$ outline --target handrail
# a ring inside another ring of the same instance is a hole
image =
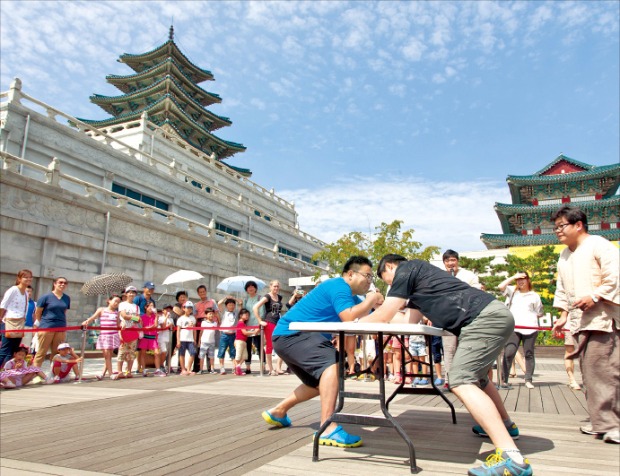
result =
[[[229,234],[223,231],[214,229],[211,224],[207,225],[171,212],[157,208],[102,187],[64,173],[60,172],[60,161],[55,157],[47,167],[35,163],[0,150],[0,158],[2,162],[2,172],[6,171],[19,174],[19,165],[45,173],[45,182],[53,186],[60,186],[61,179],[84,188],[84,196],[112,205],[116,202],[116,207],[133,211],[127,204],[135,205],[136,209],[141,211],[141,215],[148,218],[154,218],[153,215],[159,214],[165,218],[167,224],[178,226],[184,223],[190,233],[200,233],[209,238],[217,238],[227,245],[231,245],[262,256],[270,256],[291,265],[314,271],[319,270],[324,271],[322,268],[297,258],[285,255],[272,248]],[[97,197],[98,192],[105,197],[102,201]]]

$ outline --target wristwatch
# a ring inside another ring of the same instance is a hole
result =
[[[598,303],[599,301],[599,297],[593,294],[592,293],[591,298],[594,303]]]

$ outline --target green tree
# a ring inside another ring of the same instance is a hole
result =
[[[428,246],[424,248],[421,242],[416,241],[413,237],[414,233],[413,229],[401,231],[403,221],[395,220],[390,223],[383,223],[375,228],[376,232],[374,235],[367,235],[361,232],[351,232],[344,235],[335,242],[327,245],[324,249],[313,255],[312,259],[327,263],[332,276],[338,275],[346,261],[353,255],[360,255],[367,256],[372,262],[376,266],[383,255],[390,253],[400,254],[409,259],[422,259],[427,261],[440,250],[438,246]]]

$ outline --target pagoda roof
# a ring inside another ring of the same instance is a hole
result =
[[[120,56],[118,61],[126,64],[138,73],[150,68],[162,62],[164,57],[173,57],[177,62],[180,68],[193,82],[198,83],[207,80],[214,80],[213,74],[209,70],[203,69],[193,64],[180,50],[171,38],[161,45],[145,53],[139,54],[133,54],[125,53]]]
[[[185,90],[192,93],[192,97],[203,106],[208,106],[215,103],[221,103],[221,97],[217,94],[205,90],[193,82],[191,78],[182,71],[174,58],[166,58],[163,62],[137,73],[123,76],[119,75],[107,75],[105,79],[126,94],[142,89],[157,81],[166,74],[172,75],[176,80],[181,82]]]
[[[217,130],[222,127],[231,125],[232,123],[229,118],[217,115],[206,109],[191,97],[172,76],[168,75],[161,78],[146,88],[124,95],[112,97],[94,94],[90,98],[92,102],[98,105],[108,113],[116,117],[124,110],[144,110],[148,105],[153,104],[163,95],[170,91],[174,92],[178,100],[185,100],[189,104],[193,105],[194,114],[187,110],[187,105],[184,107],[180,106],[187,114],[191,114],[193,118],[197,123],[202,122],[205,129],[209,131]],[[206,121],[201,121],[199,116],[205,116],[209,119]],[[208,126],[204,125],[204,122],[208,122]]]
[[[506,180],[509,186],[511,196],[513,203],[521,203],[522,199],[519,188],[525,186],[541,186],[562,183],[568,181],[576,182],[606,177],[614,177],[615,183],[606,191],[605,196],[611,196],[615,194],[620,185],[620,164],[614,164],[598,166],[583,163],[562,155],[534,174],[525,176],[509,175]],[[551,170],[556,171],[564,164],[572,170],[567,173],[550,173]]]
[[[545,217],[549,217],[562,206],[561,204],[547,204],[535,206],[523,204],[510,204],[496,203],[494,207],[504,232],[508,233],[515,230],[514,226],[509,221],[509,217],[516,214],[525,215],[537,214]],[[620,196],[616,196],[597,200],[592,200],[576,202],[570,202],[563,205],[574,205],[585,211],[620,206]]]
[[[138,120],[146,112],[150,121],[160,126],[167,124],[171,125],[181,138],[200,150],[209,152],[216,152],[217,156],[221,159],[231,156],[238,152],[246,151],[246,147],[241,144],[224,140],[212,134],[200,124],[190,117],[170,93],[161,96],[157,101],[142,108],[104,120],[97,120],[77,119],[98,128],[108,127],[126,122]],[[184,124],[187,128],[179,128],[176,124]]]
[[[560,244],[555,234],[526,235],[518,234],[483,234],[479,237],[488,249],[493,249],[506,248],[514,246],[554,245]],[[590,230],[588,234],[601,236],[611,241],[616,241],[620,240],[620,229],[611,229],[607,230]]]
[[[532,205],[524,204],[512,204],[496,203],[494,208],[498,213],[500,212],[506,214],[514,214],[518,213],[522,214],[541,213],[552,213],[563,205],[572,205],[577,206],[582,209],[596,209],[620,205],[620,196],[616,195],[611,197],[598,200],[592,200],[566,203],[561,205],[555,204]]]

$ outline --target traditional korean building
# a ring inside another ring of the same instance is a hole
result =
[[[229,118],[217,115],[207,109],[208,106],[221,102],[221,97],[198,86],[201,82],[214,80],[212,73],[193,64],[180,50],[174,41],[174,31],[171,25],[168,41],[148,52],[141,54],[123,54],[118,59],[136,72],[126,76],[108,75],[105,79],[120,90],[123,94],[113,97],[94,94],[89,99],[114,117],[103,120],[80,119],[80,121],[112,134],[123,130],[122,124],[140,119],[144,117],[167,132],[182,139],[195,148],[220,161],[247,149],[241,144],[221,139],[212,132],[232,124]],[[247,176],[251,175],[250,170],[231,167]]]
[[[558,243],[550,216],[563,204],[573,204],[583,210],[588,216],[589,233],[603,236],[611,241],[620,241],[620,197],[617,193],[620,183],[620,164],[596,166],[577,161],[561,154],[556,159],[533,175],[521,176],[508,176],[507,180],[513,204],[496,203],[494,207],[502,227],[503,234],[482,234],[481,239],[488,249],[507,248],[517,246],[548,245]]]
[[[9,90],[0,94],[0,287],[5,290],[14,283],[16,271],[26,268],[33,271],[35,296],[48,292],[52,278],[60,276],[68,277],[72,306],[67,315],[70,325],[78,325],[97,308],[97,298],[80,293],[82,284],[97,274],[119,272],[129,274],[139,288],[144,281],[154,281],[158,303],[169,303],[178,287],[161,285],[166,276],[182,268],[200,272],[212,298],[224,295],[216,286],[224,278],[237,275],[253,275],[266,282],[274,278],[283,282],[285,295],[287,280],[326,272],[312,257],[325,243],[301,230],[295,205],[250,179],[250,172],[225,163],[246,149],[243,145],[220,138],[213,132],[230,125],[231,121],[206,109],[222,100],[218,95],[201,88],[197,83],[214,78],[212,74],[189,61],[175,45],[172,34],[164,44],[145,54],[120,56],[120,61],[132,67],[134,75],[106,77],[124,94],[113,97],[95,95],[90,99],[113,117],[101,121],[79,119],[26,93],[19,78],[14,79]],[[183,286],[194,300],[196,282]],[[75,343],[80,333],[71,333],[69,339]]]

